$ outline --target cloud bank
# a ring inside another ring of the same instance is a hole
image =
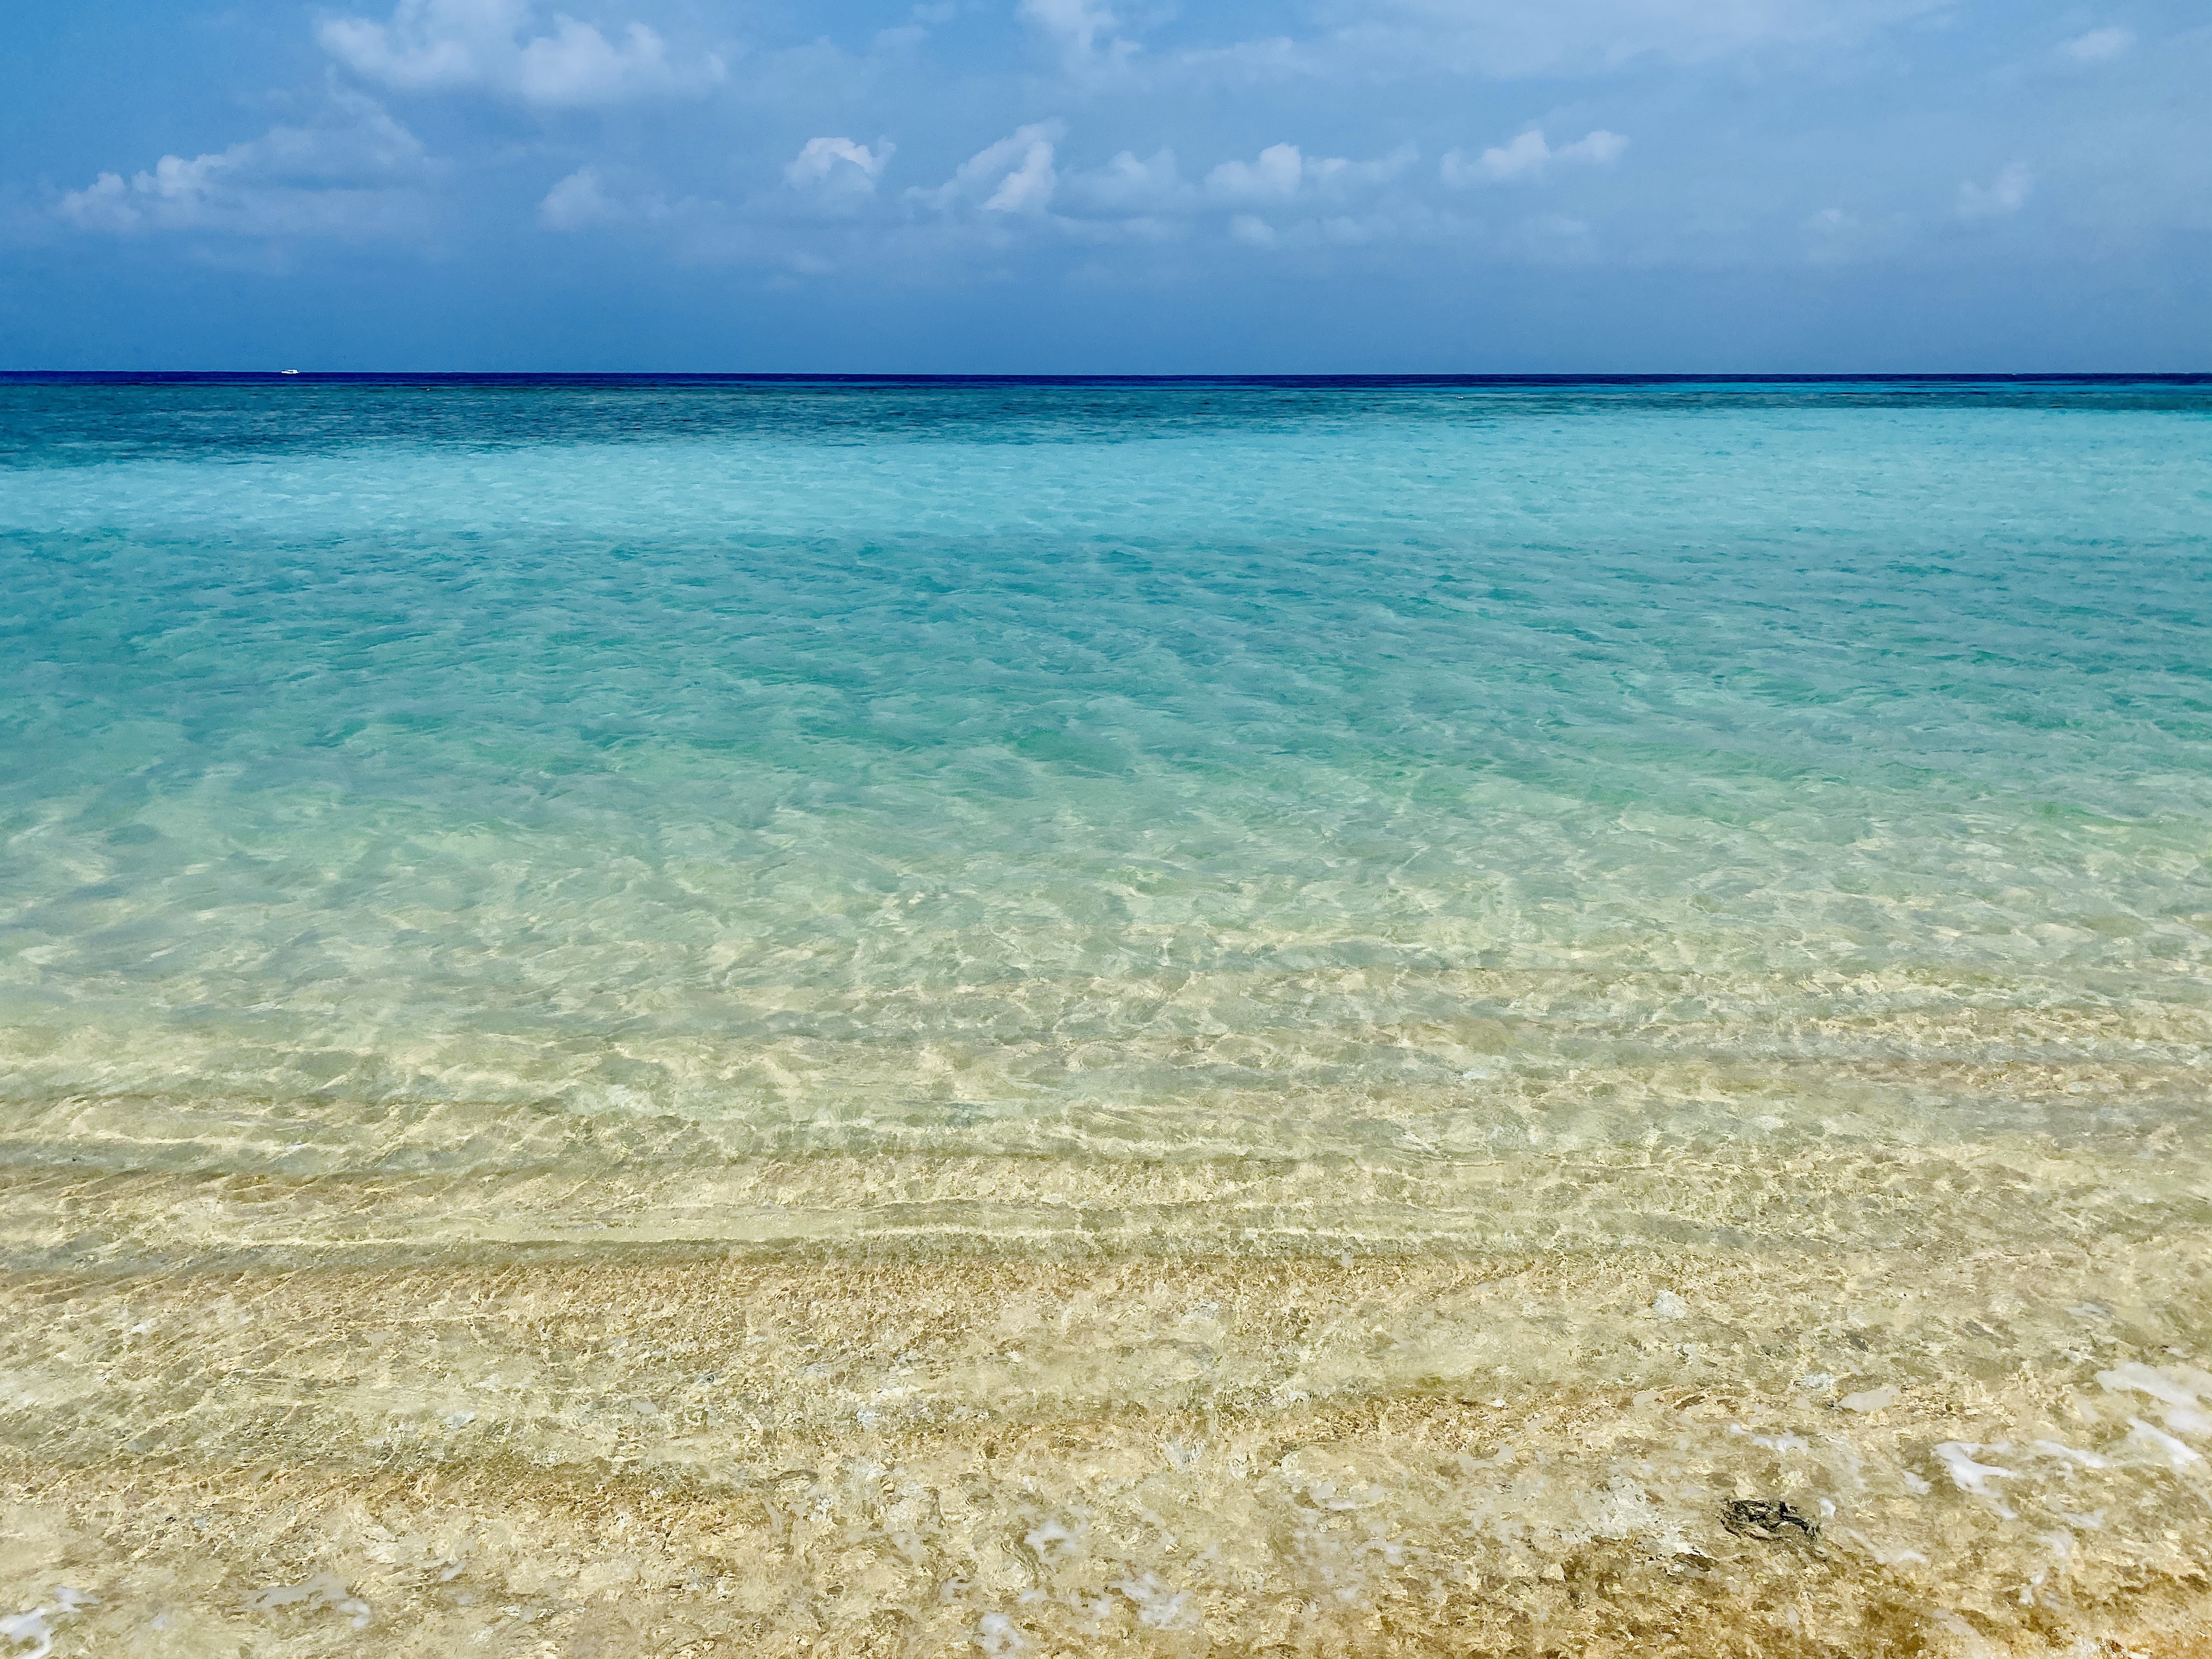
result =
[[[818,137],[810,139],[784,172],[786,179],[794,189],[871,191],[896,149],[889,140],[879,141],[873,149],[844,137]]]
[[[127,179],[115,171],[101,173],[90,185],[63,194],[56,208],[62,219],[82,230],[125,234],[167,231],[212,232],[248,237],[413,238],[422,234],[429,217],[427,192],[435,170],[417,138],[372,100],[343,93],[334,94],[310,125],[278,125],[258,138],[191,158],[169,154]]]
[[[288,100],[301,113],[226,147],[219,132],[155,158],[118,156],[88,183],[37,195],[39,234],[387,241],[426,251],[473,232],[507,257],[540,237],[594,238],[603,268],[720,265],[777,281],[839,271],[900,283],[1025,280],[1173,285],[1273,258],[1285,273],[1425,272],[1557,263],[1626,269],[1829,264],[2063,241],[2066,252],[2203,221],[2212,187],[2212,122],[2191,89],[2212,76],[2212,29],[2162,27],[2152,11],[1975,25],[1925,0],[1318,0],[1204,9],[1155,0],[931,0],[896,16],[738,12],[696,0],[343,0],[294,40],[323,48],[325,84]],[[575,256],[567,240],[538,244],[544,258]]]
[[[1065,133],[1065,124],[1056,119],[1025,125],[969,157],[942,185],[926,190],[917,187],[908,191],[909,200],[945,214],[972,208],[993,215],[1030,215],[1042,213],[1056,191],[1055,143]]]
[[[713,53],[681,64],[672,58],[663,37],[642,21],[629,21],[612,41],[594,25],[559,12],[542,20],[530,0],[401,0],[387,21],[347,15],[326,20],[318,32],[322,46],[356,74],[389,88],[410,92],[480,88],[544,107],[603,105],[630,99],[697,91],[724,78],[725,64]]]
[[[1624,136],[1602,129],[1593,130],[1580,139],[1553,149],[1540,128],[1529,128],[1505,144],[1488,148],[1472,159],[1456,149],[1442,157],[1439,173],[1444,185],[1457,188],[1480,183],[1540,179],[1553,165],[1584,163],[1605,167],[1617,161],[1629,145]]]

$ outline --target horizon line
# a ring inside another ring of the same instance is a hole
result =
[[[1099,386],[1205,385],[1298,386],[1854,384],[1928,384],[2212,383],[2212,371],[1775,372],[1389,373],[1211,373],[1180,374],[1073,373],[1070,374],[598,370],[228,369],[0,369],[0,382],[106,384],[276,381],[514,383],[525,382],[842,385]]]

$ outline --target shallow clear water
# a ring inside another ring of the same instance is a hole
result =
[[[1522,1650],[1593,1607],[1776,1624],[1863,1652],[1886,1619],[1937,1645],[2151,1614],[2206,1571],[2206,1071],[2212,1010],[2212,386],[2184,384],[1478,386],[324,384],[0,385],[0,1070],[13,1323],[0,1398],[28,1538],[23,1606],[58,1572],[107,1579],[73,1626],[150,1642],[555,1643],[676,1652],[675,1621],[753,1650],[1005,1652],[1043,1644]],[[470,1601],[360,1517],[267,1536],[255,1481],[392,1482],[434,1472],[453,1528],[534,1502],[505,1544],[421,1546],[501,1580]],[[599,1579],[587,1523],[626,1488],[702,1506],[722,1565]],[[194,1480],[222,1549],[130,1542],[114,1492]],[[1726,1530],[1726,1503],[1785,1494],[1820,1522],[1815,1550]],[[799,1509],[872,1562],[831,1569],[794,1541]],[[1211,1559],[1158,1518],[1173,1503],[1212,1518]],[[279,1571],[340,1589],[248,1606]],[[526,1337],[546,1307],[598,1334]],[[446,1334],[395,1370],[407,1328]]]

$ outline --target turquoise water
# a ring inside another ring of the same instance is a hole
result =
[[[1940,1017],[1953,1058],[2138,1059],[2201,1011],[2212,758],[2212,392],[2154,389],[1988,397],[1929,390],[518,389],[305,386],[8,388],[21,441],[0,483],[4,605],[6,1012],[17,1100],[110,1091],[276,1101],[312,1114],[488,1101],[698,1118],[750,1145],[1300,1149],[1664,1139],[1871,1114],[1897,1129],[1925,1109],[1833,1072],[1899,1057],[1906,1024]],[[1917,1127],[2080,1125],[2078,1105],[1972,1092]],[[1650,1085],[1628,1079],[1755,1064],[1791,1096]],[[1603,1101],[1558,1099],[1545,1074],[1571,1066],[1621,1073]],[[1462,1029],[1471,1018],[1526,1024],[1507,1063]]]
[[[337,383],[0,384],[0,1090],[16,1206],[0,1237],[10,1272],[132,1274],[480,1264],[523,1247],[586,1264],[631,1246],[911,1261],[1445,1261],[1486,1250],[1649,1249],[1633,1307],[1668,1309],[1664,1251],[1984,1250],[2018,1262],[2125,1246],[2062,1293],[2136,1309],[2135,1334],[2100,1350],[2056,1300],[1971,1365],[1955,1345],[2014,1270],[1957,1289],[1947,1340],[1875,1364],[1808,1329],[1761,1388],[1805,1399],[2058,1368],[2095,1397],[2099,1366],[2203,1364],[2200,1270],[2142,1267],[2203,1239],[2212,949],[2212,386],[2185,383],[1489,386]],[[1497,1370],[1547,1389],[1603,1370],[1573,1323],[1526,1332]],[[1998,1528],[1985,1498],[1927,1446],[1998,1441],[1935,1428],[1878,1455]],[[1267,1383],[1286,1404],[1378,1384],[1373,1356]],[[119,1445],[149,1412],[84,1384],[77,1436]],[[1756,1328],[1757,1277],[1708,1293]],[[1376,1334],[1431,1316],[1377,1291]],[[561,1457],[554,1406],[514,1431]],[[884,1356],[848,1401],[892,1400]],[[1405,1376],[1459,1376],[1431,1352]]]

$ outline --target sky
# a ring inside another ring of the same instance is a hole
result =
[[[0,39],[0,368],[1002,373],[2127,372],[2212,369],[2212,7],[2161,0],[13,0]]]

